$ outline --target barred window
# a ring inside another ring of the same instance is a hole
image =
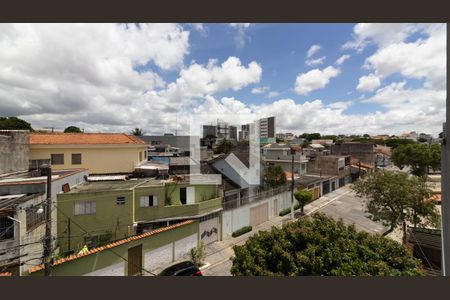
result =
[[[125,203],[125,197],[121,196],[119,197],[117,197],[116,200],[116,204],[119,205],[124,205]]]
[[[29,231],[35,228],[41,224],[44,223],[45,219],[45,213],[37,213],[38,207],[31,207],[26,209],[26,230]]]
[[[0,217],[0,240],[4,240],[14,238],[14,221],[6,217]]]
[[[63,165],[64,163],[64,154],[51,154],[51,164],[54,165]]]
[[[96,212],[96,202],[94,201],[86,201],[84,202],[76,202],[74,208],[74,214],[76,215],[95,214]]]
[[[72,164],[74,165],[78,165],[82,164],[81,153],[72,153]]]

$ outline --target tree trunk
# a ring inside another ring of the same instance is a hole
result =
[[[304,204],[302,201],[301,206],[301,213],[303,216],[304,210]]]
[[[385,236],[394,231],[395,227],[396,226],[391,226],[388,230],[383,233],[382,236]]]

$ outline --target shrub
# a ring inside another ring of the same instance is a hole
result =
[[[291,212],[291,208],[289,208],[291,207],[287,208],[279,212],[279,216],[283,216],[289,214]],[[294,211],[300,208],[300,206],[301,205],[298,204],[294,205]]]
[[[252,226],[247,226],[243,227],[237,230],[232,233],[232,237],[237,237],[241,235],[251,231],[252,230]]]
[[[203,264],[205,256],[205,247],[203,241],[200,241],[199,245],[196,247],[191,249],[190,252],[190,256],[191,260],[194,264],[196,267],[200,267]]]

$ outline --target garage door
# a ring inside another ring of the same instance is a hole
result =
[[[218,240],[219,218],[218,216],[215,217],[210,219],[204,220],[200,222],[200,237],[203,242],[205,245],[213,242]]]
[[[266,203],[250,209],[250,222],[251,226],[256,226],[266,221],[268,221],[268,203]]]

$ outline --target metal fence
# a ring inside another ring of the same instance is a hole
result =
[[[247,204],[256,202],[264,200],[268,198],[282,193],[290,190],[290,186],[286,185],[287,186],[282,186],[268,190],[264,191],[255,190],[253,194],[239,199],[231,200],[226,202],[222,202],[222,206],[224,211],[230,210]]]

